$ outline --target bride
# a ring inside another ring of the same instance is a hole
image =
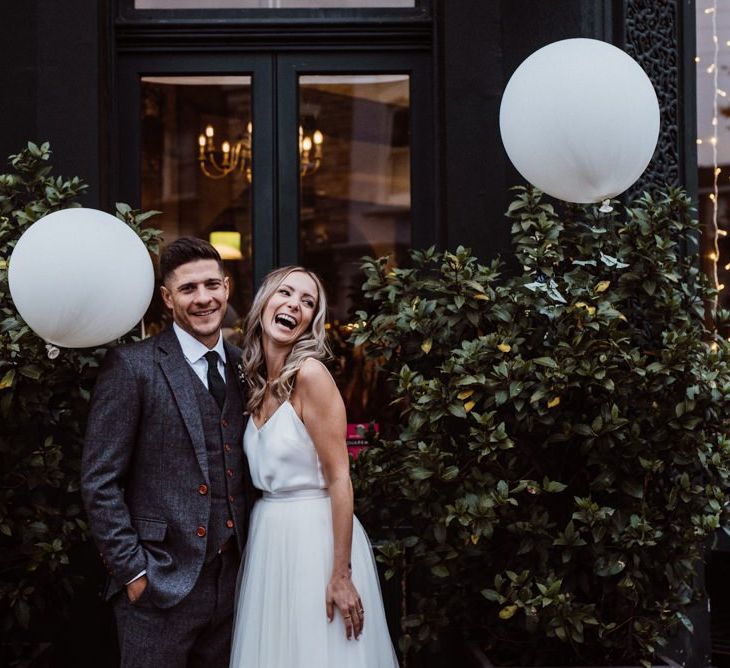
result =
[[[388,632],[373,555],[365,532],[353,513],[353,494],[345,445],[346,419],[344,404],[333,379],[321,361],[329,355],[325,334],[326,300],[320,280],[311,272],[299,267],[286,267],[271,272],[262,283],[246,321],[242,369],[249,387],[247,409],[250,415],[243,441],[254,484],[264,494],[253,510],[238,596],[230,668],[394,668],[398,665]]]

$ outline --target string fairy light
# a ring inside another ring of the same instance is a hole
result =
[[[708,197],[712,204],[712,213],[711,220],[707,226],[705,233],[709,243],[709,252],[705,253],[708,261],[709,277],[714,287],[720,292],[725,286],[720,284],[718,276],[718,266],[720,259],[719,238],[726,236],[727,232],[718,228],[718,216],[719,180],[721,170],[718,164],[718,98],[727,96],[726,91],[720,89],[718,83],[719,42],[717,28],[717,0],[713,0],[712,5],[704,10],[705,14],[710,15],[712,28],[713,52],[712,62],[704,69],[708,74],[712,75],[713,87],[712,121],[712,136],[708,139],[712,153],[712,174],[713,182],[712,191]],[[701,58],[696,57],[694,62],[699,63]],[[698,139],[697,144],[702,145],[702,140]],[[725,265],[726,270],[730,264]],[[718,307],[716,301],[714,308]],[[730,45],[730,40],[726,43]]]

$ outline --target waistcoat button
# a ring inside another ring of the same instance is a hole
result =
[[[196,533],[197,533],[197,536],[202,537],[200,538],[205,537],[206,533],[206,531],[205,527],[201,526],[199,526]]]
[[[198,489],[200,495],[205,495],[208,493],[208,489],[207,485],[203,484],[201,484]]]

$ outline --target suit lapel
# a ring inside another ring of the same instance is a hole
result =
[[[205,439],[200,410],[192,384],[191,371],[188,363],[183,354],[176,336],[170,327],[159,335],[158,346],[162,352],[159,362],[163,373],[167,380],[187,430],[189,434],[200,466],[206,480],[209,481],[207,454],[206,450]]]

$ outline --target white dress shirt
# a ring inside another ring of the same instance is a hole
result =
[[[219,356],[218,367],[221,376],[225,382],[226,378],[225,367],[226,357],[222,334],[219,333],[218,341],[213,348],[209,349],[202,343],[180,327],[175,323],[173,323],[173,328],[182,349],[183,355],[203,384],[208,388],[207,375],[208,365],[204,355],[211,350],[217,352]]]

